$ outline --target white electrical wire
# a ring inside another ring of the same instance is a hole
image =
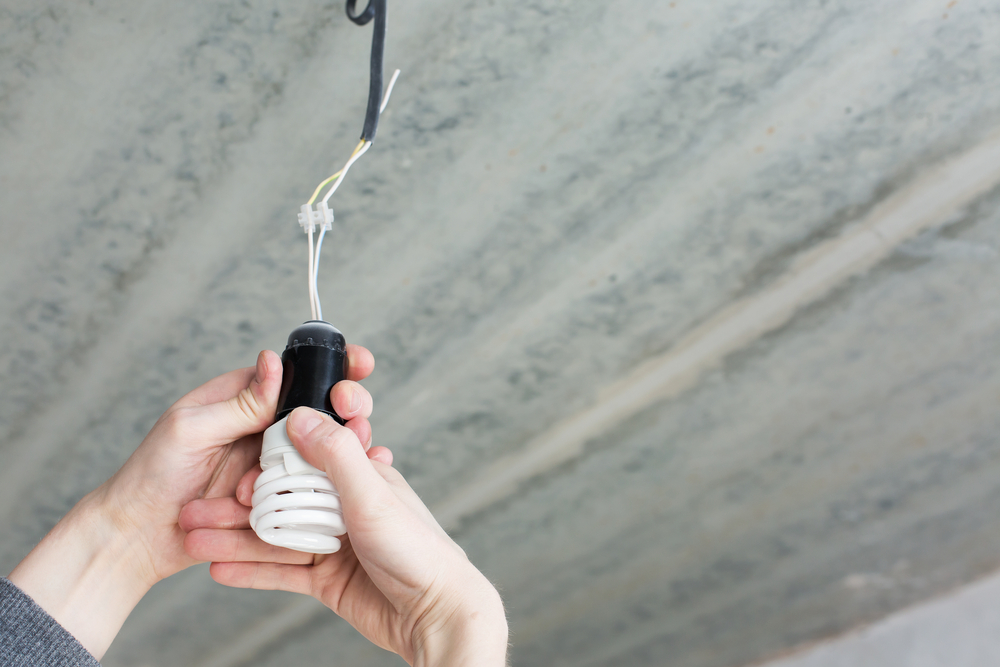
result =
[[[323,320],[322,309],[319,297],[317,284],[320,254],[322,247],[323,241],[326,231],[326,225],[324,224],[319,234],[316,246],[312,277],[312,291],[314,295],[315,305],[315,313],[312,319]]]
[[[359,151],[356,152],[348,161],[345,165],[336,181],[332,185],[322,200],[323,203],[327,203],[332,195],[339,187],[345,178],[350,167],[371,147],[372,143],[371,141],[366,141]]]
[[[339,176],[328,191],[322,200],[323,203],[327,203],[332,195],[339,187],[346,176],[349,169],[372,145],[372,141],[366,141],[364,145],[355,153],[351,157],[347,163],[341,171]],[[398,68],[391,78],[380,106],[380,115],[384,110],[388,103],[391,93],[400,73]]]
[[[312,258],[310,291],[313,302],[313,319],[322,319],[322,309],[318,291],[318,272],[321,248],[326,231],[326,225],[322,223],[314,258]],[[326,205],[333,193],[339,188],[350,168],[371,146],[372,142],[368,141],[351,157],[342,170],[340,175],[322,200],[322,204]]]
[[[388,85],[381,104],[379,112],[380,114],[384,111],[386,107],[393,88],[397,79],[400,74],[401,70],[396,69]]]
[[[309,282],[309,293],[311,313],[313,320],[317,319],[317,305],[318,301],[316,291],[314,252],[313,234],[314,232],[312,224],[309,224],[307,231],[308,238]]]
[[[313,245],[313,231],[311,225],[309,229],[309,288],[312,319],[317,320],[323,320],[322,309],[318,291],[318,272],[322,245],[327,230],[324,222],[321,227],[315,246],[315,252]],[[322,200],[322,204],[326,205],[331,197],[343,181],[351,167],[372,145],[372,141],[366,141],[361,147],[354,152],[339,174]],[[393,74],[387,87],[379,110],[380,114],[385,110],[395,84],[402,70],[396,69]],[[315,192],[309,204],[315,199]]]

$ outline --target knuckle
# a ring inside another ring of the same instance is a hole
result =
[[[249,387],[240,392],[235,398],[232,404],[233,408],[237,411],[238,416],[251,422],[257,421],[262,412],[262,407],[260,403]]]
[[[236,539],[231,541],[230,548],[231,551],[229,559],[233,562],[237,562],[241,560],[241,554],[244,548],[245,535],[241,530],[234,533],[236,535]]]
[[[409,489],[409,486],[405,479],[400,472],[391,466],[381,464],[379,467],[379,471],[388,484],[393,487],[403,489],[401,488]]]
[[[331,422],[327,427],[327,432],[323,434],[322,441],[327,448],[332,450],[336,449],[338,450],[350,445],[352,440],[356,441],[357,439],[350,430],[337,424]]]
[[[225,528],[234,529],[239,528],[242,518],[242,513],[238,506],[234,505],[231,508],[228,524]]]
[[[342,380],[333,386],[332,390],[334,394],[338,396],[349,397],[355,389],[361,386],[359,384],[351,380]]]
[[[170,439],[181,439],[185,438],[190,429],[191,417],[189,409],[185,408],[172,408],[165,413],[161,418],[159,428],[166,437]]]

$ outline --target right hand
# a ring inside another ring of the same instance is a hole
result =
[[[255,474],[242,479],[236,495],[243,507],[235,512],[213,512],[210,505],[189,504],[181,514],[181,528],[189,532],[184,544],[189,556],[212,562],[210,573],[217,582],[234,587],[292,591],[316,597],[378,646],[398,653],[411,665],[477,665],[503,667],[507,645],[507,626],[501,599],[492,584],[473,566],[462,549],[446,533],[402,476],[379,456],[367,456],[355,432],[308,408],[298,408],[289,417],[286,428],[292,442],[310,464],[325,471],[339,491],[348,533],[339,552],[328,555],[313,555],[268,545],[249,529],[249,506]]]

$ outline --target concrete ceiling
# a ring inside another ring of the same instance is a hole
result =
[[[507,599],[516,665],[660,665],[714,667],[745,664],[829,636],[981,576],[1000,562],[1000,8],[980,1],[454,2],[391,3],[386,65],[404,70],[377,139],[334,199],[339,226],[326,248],[320,283],[328,319],[377,356],[375,437]],[[116,470],[171,401],[219,372],[251,364],[259,348],[280,349],[289,330],[308,316],[304,243],[294,215],[317,181],[341,164],[362,129],[370,32],[347,22],[340,2],[269,1],[81,3],[7,0],[0,7],[0,451],[0,560],[8,571],[73,502]],[[285,594],[223,589],[199,566],[157,586],[130,619],[104,662],[109,666],[399,665],[313,601]]]
[[[1000,664],[1000,576],[995,574],[947,594],[899,611],[873,624],[802,649],[760,667],[977,667]]]

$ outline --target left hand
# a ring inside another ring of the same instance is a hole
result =
[[[240,479],[259,462],[261,443],[261,432],[273,423],[282,376],[282,361],[273,351],[262,351],[255,367],[237,370],[218,377],[186,395],[165,412],[128,461],[104,486],[106,506],[117,524],[126,532],[139,537],[145,547],[151,578],[158,581],[196,563],[184,551],[185,533],[177,523],[181,508],[194,499],[233,498]],[[362,443],[371,443],[371,429],[368,420],[372,410],[372,397],[358,382],[373,372],[374,360],[368,349],[348,344],[349,373],[347,381],[340,382],[331,391],[331,403]]]
[[[235,503],[236,484],[258,464],[262,432],[274,419],[282,374],[281,359],[272,351],[259,354],[256,366],[229,372],[190,392],[167,410],[121,469],[105,483],[82,499],[11,573],[8,579],[29,595],[100,660],[133,607],[154,583],[197,562],[184,552],[185,533],[178,524],[181,508],[196,498]],[[358,382],[368,376],[375,366],[371,352],[360,346],[348,345],[349,377],[331,389],[331,404],[366,448],[370,448],[372,397]],[[385,455],[378,447],[371,456]]]

